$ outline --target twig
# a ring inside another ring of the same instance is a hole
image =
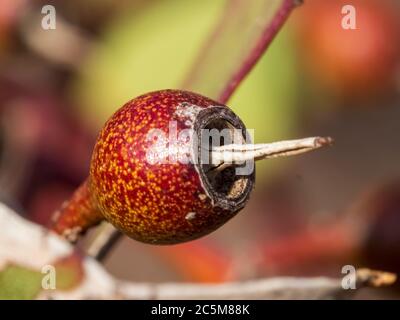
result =
[[[331,144],[333,143],[333,139],[329,137],[313,137],[301,139],[282,141],[264,144],[230,144],[212,148],[211,156],[212,164],[216,166],[222,163],[242,162],[253,159],[258,160],[296,155],[312,151]]]
[[[84,271],[84,279],[70,291],[54,290],[42,290],[36,298],[41,299],[319,299],[350,298],[356,290],[343,290],[341,279],[335,279],[322,277],[314,278],[301,278],[283,277],[214,285],[188,284],[167,283],[163,284],[135,283],[117,280],[107,273],[99,263],[90,257],[82,257],[81,263]],[[2,228],[0,235],[0,271],[9,264],[16,264],[30,269],[39,270],[44,266],[62,258],[71,255],[74,251],[73,247],[65,240],[51,232],[22,218],[4,205],[0,204],[0,224]],[[356,289],[384,286],[392,284],[396,278],[394,274],[366,269],[359,269],[357,273]]]

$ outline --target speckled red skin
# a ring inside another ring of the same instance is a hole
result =
[[[93,209],[93,219],[81,218],[69,219],[61,214],[54,229],[61,234],[69,233],[74,226],[67,222],[80,220],[84,230],[95,223],[99,213],[119,230],[130,237],[143,242],[157,244],[172,244],[193,240],[213,231],[235,215],[242,207],[217,207],[203,186],[200,176],[193,163],[184,164],[179,162],[156,164],[150,164],[145,156],[154,143],[147,138],[150,129],[160,129],[168,135],[170,121],[176,121],[178,131],[192,127],[196,115],[189,112],[191,106],[196,106],[196,111],[215,106],[227,109],[227,107],[198,94],[175,90],[165,90],[146,94],[129,101],[111,117],[99,134],[92,157],[88,183],[82,187],[88,189],[87,194]],[[177,111],[183,104],[188,107],[183,115]],[[74,196],[85,205],[80,196],[81,192]],[[79,210],[75,210],[77,216]]]
[[[160,129],[168,133],[170,121],[176,121],[178,131],[189,128],[186,118],[177,117],[176,112],[179,104],[186,103],[204,108],[221,105],[216,102],[194,93],[172,90],[166,90],[143,95],[130,101],[112,116],[99,135],[92,158],[90,172],[90,185],[91,193],[105,218],[121,231],[134,239],[147,243],[168,244],[183,242],[200,237],[216,229],[233,216],[233,212],[213,206],[203,187],[198,173],[193,164],[172,163],[151,165],[146,159],[147,150],[153,143],[146,138],[150,129]],[[193,219],[188,219],[191,213],[196,213]]]

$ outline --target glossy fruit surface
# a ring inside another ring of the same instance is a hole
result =
[[[194,93],[174,90],[164,90],[143,95],[128,102],[110,118],[102,130],[96,143],[91,163],[89,182],[91,201],[95,204],[106,219],[121,231],[131,237],[142,242],[162,244],[178,243],[198,238],[216,229],[236,214],[246,203],[254,182],[254,172],[247,176],[236,176],[233,168],[225,168],[212,179],[207,176],[204,165],[195,161],[196,151],[191,139],[179,137],[181,130],[193,130],[193,134],[198,134],[202,128],[218,128],[231,127],[244,130],[244,126],[240,120],[229,108],[209,99]],[[175,129],[176,143],[172,144],[171,140],[165,141],[159,137],[149,139],[149,132],[154,129],[165,134],[167,140]],[[185,157],[191,161],[181,161]]]

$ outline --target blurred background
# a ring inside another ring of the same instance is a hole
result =
[[[152,246],[125,239],[120,242],[105,263],[108,270],[118,277],[131,280],[155,282],[166,281],[218,282],[282,275],[327,275],[340,277],[343,265],[365,266],[400,273],[400,2],[396,0],[306,0],[303,6],[297,8],[263,57],[227,103],[255,133],[256,143],[318,135],[332,136],[336,142],[332,148],[286,160],[271,160],[257,164],[257,184],[249,204],[237,217],[209,236],[186,244],[163,247]],[[86,0],[50,1],[2,0],[0,4],[0,200],[31,220],[46,226],[51,215],[86,177],[96,135],[106,119],[126,101],[148,91],[179,87],[208,35],[212,31],[226,7],[226,0],[187,1],[183,0]],[[341,26],[343,4],[352,4],[356,10],[357,30],[345,30]],[[56,30],[45,30],[41,27],[42,7],[51,3],[56,9]],[[399,287],[386,291],[368,292],[368,297],[400,297]]]

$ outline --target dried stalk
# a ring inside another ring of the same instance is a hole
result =
[[[329,137],[312,137],[303,139],[282,141],[265,144],[231,144],[212,148],[211,159],[212,164],[216,166],[222,163],[238,163],[250,160],[260,160],[279,157],[283,157],[301,154],[315,150],[325,146],[331,145],[333,143],[333,139]]]

